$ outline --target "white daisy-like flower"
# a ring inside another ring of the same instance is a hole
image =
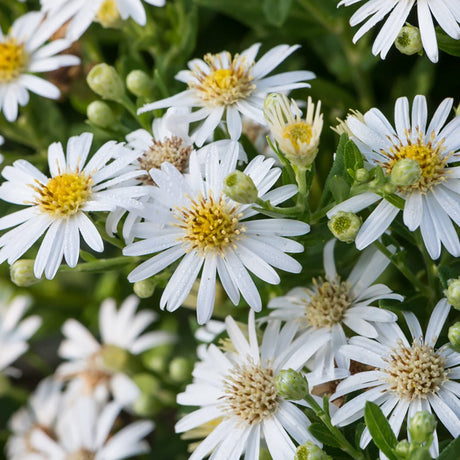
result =
[[[238,204],[223,193],[223,181],[235,168],[239,149],[235,142],[223,154],[220,145],[213,145],[207,156],[203,176],[195,151],[190,156],[188,176],[181,173],[169,163],[163,163],[161,170],[151,169],[150,173],[157,186],[152,189],[152,201],[141,214],[145,221],[133,227],[133,236],[143,239],[127,246],[122,253],[129,256],[136,256],[159,253],[142,263],[129,274],[128,279],[132,282],[140,281],[156,274],[176,261],[182,259],[169,281],[160,299],[160,308],[173,311],[180,307],[201,271],[201,278],[197,301],[197,315],[199,324],[203,324],[211,317],[214,305],[217,273],[230,299],[236,306],[240,301],[240,292],[249,305],[257,311],[261,309],[261,298],[248,270],[269,284],[280,283],[280,277],[272,267],[295,273],[300,272],[302,266],[285,252],[303,252],[303,245],[283,237],[306,234],[310,227],[303,222],[285,219],[245,220],[257,214],[250,204]],[[275,206],[297,193],[297,186],[289,185],[270,191],[281,173],[280,168],[272,168],[273,160],[258,156],[248,164],[244,172],[252,178],[261,199],[268,200]]]
[[[7,367],[12,363],[20,356],[27,351],[29,347],[27,342],[38,329],[42,322],[41,317],[34,315],[22,319],[30,305],[31,299],[25,296],[17,296],[9,301],[2,299],[0,302],[0,371],[7,374],[17,374],[17,370]]]
[[[63,358],[69,360],[59,366],[56,372],[57,377],[64,380],[70,380],[68,391],[70,395],[92,394],[99,401],[106,401],[111,394],[116,400],[124,405],[129,405],[139,396],[139,390],[136,384],[122,371],[129,361],[129,355],[137,355],[147,350],[163,344],[172,343],[175,339],[175,335],[162,331],[142,333],[157,317],[154,312],[145,310],[135,312],[140,301],[136,296],[132,295],[125,300],[117,311],[114,299],[108,299],[103,302],[99,311],[99,328],[102,342],[97,341],[91,333],[78,321],[70,319],[63,324],[63,333],[65,337],[59,348],[59,355]]]
[[[427,127],[427,106],[425,97],[420,95],[415,97],[410,118],[408,100],[404,97],[397,99],[395,106],[395,130],[381,112],[376,107],[365,113],[363,122],[354,116],[347,117],[347,125],[353,134],[352,138],[371,166],[381,166],[385,174],[390,175],[395,167],[401,166],[400,160],[412,160],[418,163],[420,171],[419,179],[404,186],[398,186],[396,193],[405,200],[403,214],[404,223],[410,231],[415,231],[419,226],[426,247],[431,257],[436,260],[441,254],[441,244],[455,257],[460,256],[460,245],[456,230],[451,220],[460,226],[460,207],[459,203],[460,183],[460,167],[452,167],[450,164],[459,160],[460,138],[460,115],[456,117],[443,127],[452,109],[453,99],[445,99],[438,108]],[[358,249],[362,250],[382,235],[394,220],[400,209],[374,192],[366,192],[355,196],[334,207],[327,214],[329,218],[340,211],[357,212],[380,200],[380,202],[361,227],[355,241]]]
[[[34,430],[41,430],[48,434],[53,433],[57,416],[62,406],[62,384],[53,378],[47,378],[40,383],[29,399],[26,407],[22,408],[13,415],[9,422],[9,427],[12,432],[12,434],[8,440],[6,448],[9,460],[22,460],[33,457],[39,453],[31,446],[30,438]]]
[[[112,435],[113,425],[120,412],[120,407],[115,401],[102,407],[94,400],[90,398],[81,398],[78,403],[68,407],[59,413],[55,431],[56,438],[47,435],[44,431],[36,430],[30,435],[30,442],[33,448],[40,453],[35,458],[58,460],[81,459],[108,460],[116,460],[131,457],[149,452],[150,448],[147,442],[142,439],[153,430],[154,426],[153,422],[145,420],[131,423]]]
[[[267,319],[280,319],[298,328],[298,335],[322,340],[324,344],[307,364],[312,372],[312,376],[320,382],[345,377],[350,365],[349,359],[340,353],[340,347],[348,342],[344,329],[345,326],[358,335],[375,338],[377,334],[375,323],[385,323],[397,321],[397,316],[392,312],[370,305],[380,299],[390,299],[403,300],[402,296],[394,293],[384,284],[372,284],[383,272],[390,261],[382,254],[373,248],[364,251],[356,263],[346,280],[342,281],[336,270],[333,253],[336,240],[331,240],[324,247],[323,260],[326,279],[313,279],[313,285],[308,288],[298,287],[291,290],[287,295],[270,300],[268,307],[274,309]]]
[[[412,312],[403,312],[411,334],[410,342],[397,323],[380,323],[376,325],[379,335],[376,340],[363,337],[352,337],[349,344],[342,347],[341,352],[349,359],[371,366],[375,369],[358,373],[349,377],[338,385],[334,398],[363,389],[368,390],[344,404],[332,417],[332,423],[338,426],[348,425],[362,417],[365,401],[371,401],[379,405],[397,436],[405,419],[410,418],[418,411],[434,412],[438,419],[447,429],[454,438],[460,436],[460,383],[456,380],[460,379],[460,353],[455,351],[447,344],[439,348],[434,348],[450,310],[450,306],[445,299],[441,299],[433,311],[424,337],[419,322]],[[363,449],[372,438],[366,427],[359,443]],[[439,453],[436,430],[433,443],[430,449],[431,454],[437,457]]]
[[[147,18],[145,10],[141,0],[41,0],[42,11],[47,12],[46,26],[53,32],[70,20],[66,35],[69,40],[76,41],[86,31],[93,21],[98,22],[105,27],[109,27],[116,26],[120,20],[126,20],[130,17],[136,22],[141,25],[145,25]],[[165,5],[166,0],[143,0],[145,3],[159,7]]]
[[[30,12],[18,18],[13,24],[6,35],[0,30],[0,109],[8,121],[15,121],[18,115],[18,106],[25,106],[29,100],[29,90],[43,97],[55,99],[60,98],[60,91],[55,85],[35,75],[36,72],[46,72],[55,70],[65,66],[78,65],[80,60],[77,56],[57,54],[70,46],[70,42],[64,39],[60,40],[55,40],[47,44],[43,44],[48,40],[52,33],[44,27],[43,21],[44,15],[38,12]]]
[[[205,351],[201,349],[201,361],[196,364],[193,372],[194,380],[177,398],[178,404],[190,406],[200,406],[200,408],[183,417],[176,425],[176,432],[185,432],[214,421],[216,427],[198,446],[190,456],[190,460],[202,459],[212,451],[212,458],[216,460],[238,460],[244,453],[247,460],[258,460],[261,440],[265,442],[271,455],[274,460],[292,459],[296,448],[290,436],[300,445],[309,440],[317,443],[308,432],[309,421],[305,414],[290,401],[286,400],[277,394],[275,383],[278,373],[284,369],[299,370],[308,359],[325,341],[317,341],[313,347],[305,347],[305,336],[293,341],[295,329],[288,325],[281,328],[281,321],[274,321],[268,325],[264,332],[260,347],[258,344],[253,311],[249,312],[247,339],[230,315],[226,319],[227,331],[230,339],[225,352],[212,344]]]
[[[231,140],[238,140],[242,131],[242,114],[262,125],[266,125],[262,110],[265,96],[271,92],[288,91],[297,88],[310,87],[303,81],[312,79],[316,76],[310,71],[290,71],[267,77],[269,73],[297,49],[299,45],[290,46],[286,45],[279,45],[269,51],[256,62],[255,58],[261,44],[255,44],[243,52],[232,57],[229,52],[223,51],[217,54],[207,54],[203,60],[197,59],[189,61],[188,66],[190,70],[182,70],[176,75],[176,79],[187,84],[188,89],[174,96],[158,101],[144,105],[138,113],[169,107],[196,107],[200,109],[192,112],[188,118],[189,122],[205,120],[193,134],[194,141],[200,147],[212,133],[224,117]]]
[[[135,171],[120,174],[136,154],[122,145],[112,141],[105,143],[86,164],[92,141],[92,134],[86,133],[69,138],[66,157],[61,143],[52,143],[48,150],[48,161],[51,178],[49,178],[26,160],[18,160],[3,169],[2,174],[7,181],[0,186],[0,199],[29,207],[0,218],[0,229],[16,227],[0,237],[0,262],[7,260],[11,264],[20,257],[46,232],[35,260],[34,273],[37,278],[41,278],[43,271],[48,279],[53,279],[63,258],[70,267],[74,267],[78,261],[80,246],[80,234],[91,249],[101,253],[103,249],[103,241],[97,229],[86,214],[89,212],[114,210],[118,206],[133,208],[141,206],[133,197],[141,195],[137,187],[122,184],[136,175]]]
[[[343,5],[347,6],[355,4],[361,1],[365,3],[354,13],[350,20],[350,25],[354,26],[368,19],[360,28],[353,38],[354,44],[375,25],[389,15],[382,28],[375,39],[372,50],[374,55],[380,54],[383,60],[405,24],[410,13],[415,5],[417,6],[418,27],[419,27],[423,46],[427,55],[432,62],[438,62],[438,51],[436,37],[432,14],[441,28],[450,36],[455,39],[460,39],[460,3],[456,0],[452,0],[448,2],[435,0],[341,0],[338,6]]]

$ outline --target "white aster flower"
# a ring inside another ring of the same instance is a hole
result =
[[[190,122],[194,121],[205,120],[193,135],[196,145],[201,146],[219,124],[224,117],[231,140],[238,140],[242,130],[242,114],[264,125],[266,124],[262,110],[265,96],[271,92],[287,91],[297,88],[310,87],[302,81],[313,79],[315,75],[308,71],[291,71],[264,78],[268,74],[300,46],[280,45],[267,52],[261,59],[255,62],[255,58],[261,44],[255,44],[243,52],[232,57],[229,52],[223,51],[217,54],[207,54],[203,60],[197,59],[189,61],[188,66],[190,70],[182,70],[176,75],[176,79],[187,84],[189,88],[174,96],[145,105],[140,109],[139,113],[166,107],[198,107],[199,110],[192,112],[188,118]]]
[[[48,279],[53,279],[63,258],[70,267],[74,267],[78,261],[80,246],[80,234],[91,249],[101,253],[103,249],[103,241],[96,228],[87,215],[88,212],[113,210],[118,206],[133,208],[140,207],[139,203],[132,198],[140,194],[137,187],[122,186],[124,182],[135,176],[136,172],[120,173],[136,154],[113,141],[105,143],[86,164],[92,140],[92,134],[86,133],[70,138],[67,145],[67,156],[65,156],[61,143],[52,143],[48,150],[48,161],[51,178],[46,176],[26,160],[18,160],[3,169],[2,174],[7,181],[0,186],[0,199],[29,207],[0,218],[0,229],[16,227],[0,237],[0,262],[7,260],[11,264],[20,257],[46,232],[35,260],[34,273],[36,278],[41,278],[43,271]]]
[[[424,96],[416,96],[413,103],[411,121],[410,120],[408,99],[404,97],[397,99],[395,106],[395,118],[396,132],[381,112],[376,107],[365,113],[363,122],[354,116],[347,117],[347,125],[353,134],[352,138],[371,166],[381,165],[386,175],[390,175],[398,161],[409,159],[418,163],[420,167],[420,178],[406,186],[399,186],[396,193],[405,200],[403,215],[404,224],[413,232],[419,227],[426,247],[431,257],[436,260],[441,254],[441,244],[454,256],[460,256],[460,243],[451,218],[458,226],[460,222],[459,194],[460,190],[460,167],[453,167],[449,165],[459,160],[460,138],[460,115],[443,127],[452,109],[453,99],[446,99],[441,103],[427,128],[427,104]],[[357,248],[361,250],[381,236],[394,220],[400,209],[374,192],[366,192],[355,196],[334,207],[327,214],[329,218],[340,211],[357,212],[380,200],[380,202],[361,227],[355,240]]]
[[[30,441],[33,448],[40,453],[34,458],[58,460],[81,459],[108,460],[116,460],[131,457],[149,452],[150,449],[146,441],[141,440],[153,430],[154,426],[152,421],[137,421],[112,434],[113,425],[120,412],[120,407],[115,401],[102,407],[91,398],[81,398],[77,403],[60,412],[56,425],[56,438],[47,435],[44,431],[36,430],[30,435]]]
[[[78,321],[71,319],[67,320],[63,326],[64,339],[59,348],[59,356],[70,361],[60,365],[55,373],[58,377],[65,380],[71,380],[68,391],[70,395],[92,394],[100,401],[106,401],[111,393],[117,401],[125,405],[129,405],[139,396],[139,389],[131,379],[123,372],[124,368],[128,363],[131,355],[137,355],[147,350],[163,344],[171,343],[176,339],[172,334],[162,331],[142,333],[157,317],[153,312],[145,310],[135,312],[140,300],[134,294],[125,300],[117,311],[115,301],[111,299],[104,300],[99,311],[99,328],[102,342],[97,341],[89,331]]]
[[[8,121],[15,121],[18,114],[18,106],[25,106],[29,100],[29,90],[43,97],[55,99],[60,98],[60,91],[55,85],[33,74],[37,72],[46,72],[55,70],[61,67],[79,64],[80,60],[77,56],[57,54],[70,46],[70,42],[66,40],[56,40],[48,44],[44,45],[52,33],[44,27],[43,21],[44,15],[38,12],[30,12],[18,18],[11,27],[7,35],[0,30],[0,109]]]
[[[238,204],[223,193],[223,182],[229,173],[234,172],[239,148],[234,142],[223,156],[220,145],[212,145],[206,159],[204,176],[196,154],[192,151],[189,164],[190,174],[184,175],[169,163],[163,163],[161,170],[152,169],[150,173],[157,186],[152,189],[152,201],[141,213],[145,221],[133,227],[133,236],[143,239],[128,245],[123,252],[127,256],[136,256],[159,253],[134,269],[127,278],[132,282],[140,281],[156,274],[176,261],[182,258],[163,293],[160,302],[160,307],[172,311],[180,307],[186,298],[201,271],[201,279],[197,300],[197,317],[200,324],[204,323],[211,317],[214,305],[217,273],[230,299],[236,306],[240,301],[240,292],[249,305],[257,311],[262,308],[260,296],[248,270],[267,283],[276,284],[281,280],[273,267],[296,273],[300,272],[302,266],[285,252],[303,252],[303,245],[283,237],[306,234],[310,227],[302,222],[285,219],[245,220],[257,214],[250,204]],[[261,199],[268,200],[274,205],[284,201],[296,193],[297,187],[290,185],[269,191],[281,173],[280,168],[272,168],[273,160],[258,156],[243,171],[252,178]]]
[[[141,0],[41,0],[42,10],[47,13],[47,18],[45,22],[46,27],[53,32],[70,20],[66,35],[68,39],[75,41],[86,31],[93,21],[98,22],[105,27],[109,27],[116,26],[120,20],[125,20],[130,17],[136,22],[141,25],[145,25],[147,17]],[[143,0],[145,3],[160,7],[165,5],[166,0]]]
[[[333,252],[336,239],[325,244],[323,258],[325,278],[313,279],[313,284],[310,288],[298,287],[291,290],[287,295],[270,300],[268,307],[274,309],[267,319],[280,319],[297,328],[299,336],[311,337],[309,343],[318,340],[324,343],[307,365],[312,372],[311,378],[315,378],[320,382],[344,377],[350,365],[349,359],[340,353],[340,347],[348,342],[344,329],[345,326],[358,335],[375,338],[378,334],[374,323],[385,323],[397,321],[397,316],[389,311],[370,305],[380,299],[390,299],[403,300],[402,296],[395,294],[384,284],[372,284],[384,271],[390,261],[383,254],[373,248],[364,251],[346,280],[342,281],[336,270]]]
[[[434,412],[440,422],[444,425],[454,438],[460,436],[460,385],[457,381],[460,377],[460,353],[455,351],[447,344],[436,350],[435,346],[451,307],[445,299],[441,299],[433,311],[424,337],[419,322],[412,312],[403,312],[411,334],[410,342],[396,323],[384,323],[376,324],[379,334],[376,340],[360,337],[352,337],[349,344],[342,347],[341,352],[348,358],[373,367],[374,370],[354,374],[339,384],[333,397],[336,398],[363,389],[368,390],[344,404],[332,417],[332,423],[339,426],[347,425],[362,417],[365,401],[372,401],[380,406],[385,416],[389,416],[389,422],[394,432],[398,435],[404,420],[411,417],[418,411]],[[372,438],[366,427],[359,443],[363,449]],[[431,454],[437,457],[439,453],[436,430],[433,443],[430,449]]]
[[[305,414],[292,403],[277,394],[275,384],[278,373],[283,369],[299,370],[303,364],[324,342],[319,341],[312,347],[305,347],[305,338],[300,338],[293,341],[295,331],[289,326],[280,329],[280,321],[274,321],[266,327],[260,346],[258,345],[254,321],[254,311],[249,311],[248,339],[229,315],[225,320],[230,341],[225,352],[212,344],[205,350],[201,350],[201,361],[196,364],[193,372],[194,380],[176,399],[179,404],[190,406],[200,406],[200,408],[182,418],[176,425],[176,432],[189,431],[213,421],[216,427],[198,446],[190,457],[190,460],[202,459],[212,451],[212,458],[216,460],[237,460],[245,453],[245,460],[258,460],[261,440],[265,442],[271,455],[274,460],[283,460],[292,459],[295,453],[295,447],[289,435],[300,445],[309,440],[316,442],[308,432],[309,421]]]
[[[432,62],[438,62],[438,51],[436,37],[432,14],[441,28],[450,36],[455,39],[460,39],[460,1],[452,0],[448,2],[435,0],[342,0],[338,5],[350,6],[361,1],[366,2],[354,14],[350,20],[350,24],[354,26],[366,20],[353,38],[354,44],[375,25],[382,20],[389,14],[388,18],[375,39],[372,50],[374,55],[379,55],[384,59],[406,21],[415,4],[417,8],[418,25],[420,29],[421,38],[425,51]]]

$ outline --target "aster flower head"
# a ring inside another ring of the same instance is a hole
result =
[[[145,221],[133,227],[133,235],[141,240],[128,245],[123,252],[127,256],[136,256],[158,253],[134,269],[128,276],[129,281],[134,282],[153,276],[176,261],[182,259],[170,279],[161,297],[160,306],[174,312],[184,301],[201,271],[201,278],[197,301],[197,317],[200,324],[205,323],[211,317],[214,306],[217,274],[230,299],[236,306],[240,301],[240,292],[249,305],[257,311],[261,309],[261,298],[248,270],[269,284],[277,284],[281,280],[273,267],[296,273],[301,270],[301,265],[285,252],[303,252],[303,245],[283,237],[305,234],[309,231],[309,226],[302,222],[285,219],[245,220],[257,214],[250,204],[238,204],[223,193],[223,181],[235,168],[239,149],[237,143],[231,143],[228,148],[216,143],[209,148],[202,175],[198,154],[191,153],[189,165],[190,174],[184,175],[169,163],[163,163],[161,170],[151,169],[150,173],[157,186],[152,189],[152,202],[140,213]],[[272,168],[274,161],[258,155],[243,171],[253,180],[261,199],[268,200],[275,205],[296,194],[297,186],[289,185],[269,191],[280,175],[280,169]]]
[[[137,355],[147,350],[163,344],[171,343],[176,339],[172,334],[160,331],[142,333],[150,324],[156,320],[156,316],[153,312],[145,310],[135,312],[140,301],[136,296],[132,295],[123,302],[117,311],[114,299],[108,299],[103,302],[99,311],[99,328],[102,342],[97,341],[91,333],[78,321],[70,319],[63,324],[63,331],[65,338],[59,348],[59,355],[69,361],[59,365],[56,373],[59,378],[65,380],[71,380],[68,389],[70,395],[91,394],[99,401],[106,401],[111,393],[120,404],[129,405],[139,396],[139,390],[135,383],[125,374],[124,370],[129,361],[131,355]]]
[[[382,274],[389,262],[385,256],[373,248],[364,251],[350,273],[347,279],[343,281],[337,273],[333,253],[336,240],[331,240],[325,245],[323,257],[325,273],[325,278],[313,279],[313,283],[309,288],[299,287],[292,290],[285,296],[272,299],[267,306],[273,309],[267,320],[280,319],[297,328],[299,336],[303,336],[311,342],[321,340],[324,344],[307,364],[312,372],[312,376],[320,381],[325,381],[343,377],[350,366],[350,360],[340,353],[340,347],[348,342],[344,327],[361,336],[376,338],[378,332],[375,326],[378,323],[390,323],[396,320],[397,316],[389,311],[370,305],[380,299],[388,299],[403,300],[402,296],[394,293],[386,285],[373,283]]]
[[[354,116],[347,117],[347,125],[353,134],[352,138],[371,166],[380,166],[386,175],[392,175],[394,169],[402,167],[397,176],[407,168],[407,178],[414,177],[412,165],[418,163],[420,170],[419,178],[397,187],[396,193],[405,200],[403,214],[404,223],[410,231],[415,231],[419,226],[426,247],[431,257],[436,260],[441,254],[441,244],[454,256],[460,256],[460,243],[452,221],[459,226],[460,222],[459,191],[460,180],[460,168],[450,164],[459,160],[460,139],[458,133],[460,126],[460,115],[456,117],[444,126],[452,108],[453,99],[445,99],[438,108],[427,127],[427,105],[425,96],[415,96],[410,116],[408,99],[404,97],[397,99],[395,106],[395,130],[378,109],[374,108],[365,113],[363,122]],[[357,212],[375,203],[380,202],[361,227],[355,240],[357,248],[361,250],[381,236],[386,230],[399,212],[400,209],[374,192],[365,192],[349,199],[331,209],[327,214],[329,218],[341,211]],[[406,164],[400,160],[414,160]]]
[[[201,349],[201,359],[195,366],[193,373],[194,380],[177,398],[178,404],[189,406],[200,406],[200,408],[183,417],[176,425],[176,432],[187,432],[201,426],[215,427],[193,452],[189,460],[197,460],[205,457],[212,451],[212,457],[218,460],[238,460],[244,453],[247,460],[255,460],[259,458],[260,444],[263,439],[271,455],[274,460],[293,458],[296,449],[289,435],[300,445],[309,440],[316,442],[308,432],[309,421],[305,414],[290,401],[277,394],[275,383],[277,376],[282,369],[299,370],[303,364],[323,343],[319,342],[313,347],[306,347],[304,338],[293,340],[295,331],[289,326],[280,327],[280,321],[273,321],[264,331],[260,346],[258,344],[253,311],[250,310],[247,335],[244,334],[231,317],[226,317],[226,324],[229,340],[225,352],[212,344],[206,349]]]
[[[414,6],[417,5],[417,16],[423,48],[432,62],[438,62],[438,51],[435,30],[432,14],[441,28],[450,36],[455,39],[460,39],[460,16],[458,12],[459,5],[457,1],[449,2],[440,2],[436,0],[343,0],[337,6],[350,6],[361,1],[365,2],[353,15],[350,20],[350,25],[354,26],[365,21],[353,38],[354,43],[358,40],[375,25],[389,15],[374,42],[372,50],[374,55],[380,54],[382,59],[384,59],[406,21]]]
[[[203,60],[197,59],[189,61],[188,66],[190,70],[183,70],[176,75],[176,79],[187,84],[188,89],[174,96],[162,100],[147,104],[139,110],[139,113],[166,107],[196,107],[200,109],[192,112],[188,118],[191,121],[205,120],[192,135],[197,146],[201,146],[219,124],[224,117],[231,140],[238,140],[242,130],[242,114],[265,126],[266,123],[262,113],[264,97],[270,92],[287,91],[297,88],[310,87],[303,81],[315,78],[314,73],[307,71],[294,71],[281,73],[270,77],[266,76],[300,46],[279,45],[267,52],[259,61],[254,61],[261,44],[255,44],[240,54],[232,55],[226,51],[215,54],[207,54]]]
[[[29,100],[29,90],[41,96],[53,99],[59,98],[61,92],[55,85],[35,75],[36,72],[46,72],[55,70],[65,66],[77,65],[80,61],[77,56],[58,54],[70,46],[70,41],[62,39],[46,44],[52,33],[44,27],[43,21],[44,17],[43,13],[31,12],[20,17],[14,22],[6,35],[0,30],[0,91],[1,95],[0,108],[7,120],[11,122],[16,120],[18,115],[18,106],[25,106]]]
[[[103,145],[87,163],[93,134],[86,133],[70,138],[67,145],[67,155],[65,155],[61,143],[52,143],[48,150],[48,161],[51,177],[50,179],[26,160],[18,160],[3,169],[2,174],[6,181],[0,187],[0,199],[28,207],[0,218],[0,229],[16,227],[0,237],[0,262],[7,260],[11,264],[23,255],[42,235],[46,233],[35,260],[34,273],[36,278],[41,278],[43,271],[48,279],[53,279],[63,258],[70,267],[74,267],[78,261],[80,246],[80,234],[91,249],[101,253],[103,249],[103,243],[98,231],[87,215],[87,212],[110,211],[119,206],[134,208],[141,206],[133,197],[139,196],[140,192],[136,186],[129,187],[122,184],[137,175],[132,170],[122,174],[124,168],[137,155],[120,144],[110,141]]]
[[[447,344],[439,348],[435,346],[450,310],[450,306],[445,299],[440,299],[432,313],[424,336],[416,315],[410,312],[403,313],[412,337],[408,340],[399,326],[395,323],[382,323],[375,325],[380,335],[375,339],[360,337],[352,337],[348,345],[342,347],[341,352],[348,358],[372,367],[373,370],[357,373],[347,378],[338,385],[333,399],[364,388],[368,390],[349,400],[332,416],[332,423],[338,426],[348,425],[363,416],[365,401],[371,401],[379,405],[397,436],[405,419],[409,419],[418,411],[434,412],[438,420],[449,432],[455,438],[460,435],[460,386],[458,382],[460,375],[460,355]],[[366,427],[359,443],[363,449],[369,442],[371,437]],[[436,430],[430,452],[436,458],[439,454]]]

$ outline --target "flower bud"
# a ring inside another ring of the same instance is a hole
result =
[[[306,378],[300,373],[292,369],[283,369],[277,375],[275,383],[277,394],[286,399],[295,400],[299,400],[303,399],[308,394],[309,390],[308,382]]]
[[[27,287],[31,286],[40,282],[41,280],[36,278],[34,274],[34,265],[35,261],[28,259],[20,259],[13,263],[10,267],[10,277],[12,282],[19,287]]]
[[[414,184],[420,179],[422,174],[420,165],[418,161],[408,158],[405,158],[398,160],[391,170],[391,174],[390,179],[392,184],[402,187],[409,186]]]
[[[448,337],[449,341],[454,347],[459,348],[460,348],[460,322],[457,322],[451,326],[450,327],[448,331]]]
[[[123,82],[120,77],[115,68],[104,63],[100,63],[91,69],[87,76],[87,83],[94,92],[105,99],[116,101],[120,101],[125,94]]]
[[[455,309],[460,310],[460,278],[456,278],[458,279],[452,279],[448,281],[448,288],[446,292],[446,296],[448,301]]]
[[[102,362],[105,368],[112,372],[116,372],[123,371],[126,367],[128,363],[129,359],[129,352],[122,348],[115,345],[109,344],[105,344],[101,350],[101,356]]]
[[[136,295],[140,298],[143,299],[151,297],[153,294],[156,286],[156,282],[153,278],[149,278],[144,280],[135,282],[133,286],[133,290]]]
[[[395,453],[396,453],[398,457],[400,457],[404,459],[408,458],[409,455],[411,450],[411,446],[409,442],[406,440],[401,440],[395,447]]]
[[[364,168],[360,168],[355,171],[355,178],[358,183],[364,183],[368,181],[370,177],[369,172]]]
[[[436,420],[434,416],[430,413],[426,411],[418,411],[414,416],[410,418],[409,425],[409,431],[411,438],[411,442],[421,444],[425,443],[431,436],[436,427]]]
[[[152,88],[153,88],[153,83],[150,77],[146,73],[141,70],[132,70],[128,75],[126,79],[126,85],[129,91],[133,94],[138,97],[150,97]]]
[[[258,191],[252,179],[244,173],[240,171],[234,171],[224,179],[224,193],[233,200],[239,203],[246,204],[254,203],[257,199],[258,195]]]
[[[395,41],[395,45],[398,50],[403,54],[408,55],[412,55],[416,53],[420,53],[423,48],[420,32],[418,28],[409,24],[405,24],[407,25],[402,27]]]
[[[429,450],[427,447],[416,447],[418,448],[413,449],[410,454],[410,460],[432,460]]]
[[[298,447],[294,456],[294,460],[331,460],[331,457],[326,454],[322,449],[311,441],[307,441],[306,443]]]
[[[360,217],[355,214],[351,212],[339,211],[333,216],[332,216],[327,225],[332,234],[339,240],[343,242],[350,243],[354,241],[362,225],[362,221]]]
[[[90,103],[87,108],[87,116],[89,121],[95,125],[102,128],[107,128],[113,126],[116,122],[114,115],[110,107],[105,102],[97,100]]]
[[[170,362],[169,367],[169,375],[173,381],[180,383],[190,378],[193,367],[193,364],[187,359],[183,357],[176,357]]]

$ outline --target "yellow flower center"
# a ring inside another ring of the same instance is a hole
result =
[[[12,38],[0,44],[0,83],[8,83],[18,78],[25,69],[26,71],[28,60],[28,56],[25,50],[24,44],[17,42],[15,38]]]
[[[66,460],[94,460],[96,455],[92,452],[84,448],[72,453],[71,453],[66,456]]]
[[[351,301],[349,295],[349,287],[346,282],[342,282],[338,279],[333,281],[328,280],[324,281],[320,278],[317,280],[313,278],[313,283],[316,289],[313,291],[308,291],[310,295],[310,300],[305,306],[305,319],[308,325],[314,328],[331,328],[336,324],[341,322],[347,309],[351,306]]]
[[[47,184],[33,187],[39,195],[35,203],[45,212],[55,217],[65,218],[76,214],[91,196],[91,189],[92,181],[91,177],[83,174],[75,173],[65,173],[50,179]]]
[[[207,105],[211,107],[231,105],[241,99],[248,97],[255,89],[255,85],[251,83],[253,79],[251,72],[253,65],[246,65],[244,59],[240,59],[238,54],[232,59],[230,53],[225,53],[228,59],[229,64],[222,62],[221,56],[217,55],[208,54],[203,58],[210,68],[210,72],[206,72],[197,65],[192,71],[194,78],[197,80],[189,83],[189,87],[197,90],[197,94],[203,101]],[[225,64],[229,68],[223,68]]]
[[[207,200],[201,194],[197,199],[191,200],[191,206],[180,208],[175,216],[180,221],[176,225],[184,230],[186,234],[181,238],[189,250],[197,250],[201,255],[205,255],[210,252],[216,252],[222,254],[225,249],[229,246],[234,246],[236,241],[240,238],[245,229],[239,222],[240,214],[237,206],[229,206],[222,196],[216,201],[211,195]]]
[[[447,372],[445,368],[445,359],[432,349],[434,348],[424,344],[420,344],[418,340],[414,339],[411,347],[405,347],[401,342],[386,361],[388,362],[388,367],[380,370],[387,374],[386,380],[390,386],[390,390],[398,395],[398,397],[411,401],[417,398],[427,398],[430,394],[435,393],[439,390],[441,385],[447,380]]]
[[[259,364],[249,363],[248,364],[235,366],[226,377],[224,381],[224,388],[225,394],[222,398],[224,405],[224,410],[230,415],[238,417],[241,421],[243,425],[251,425],[260,423],[262,420],[272,415],[278,409],[279,403],[276,391],[275,378],[273,370],[269,367],[264,367]]]
[[[312,136],[312,126],[305,122],[301,121],[291,124],[287,125],[284,129],[282,135],[283,138],[290,140],[290,141],[294,147],[298,147],[302,143],[309,144],[311,140]]]
[[[423,133],[419,133],[416,142],[411,141],[408,134],[407,139],[407,145],[403,145],[401,141],[390,148],[388,152],[380,150],[389,159],[381,164],[387,174],[391,174],[392,169],[399,160],[407,158],[418,162],[421,170],[421,176],[419,180],[413,184],[404,187],[400,187],[401,191],[407,191],[418,190],[423,193],[429,191],[432,187],[445,179],[448,171],[445,167],[452,153],[446,155],[442,155],[444,140],[440,141],[435,145],[433,144],[435,135],[434,131],[426,144]]]
[[[99,23],[104,27],[113,27],[117,25],[121,18],[117,5],[115,0],[104,0],[95,18],[95,20]]]

